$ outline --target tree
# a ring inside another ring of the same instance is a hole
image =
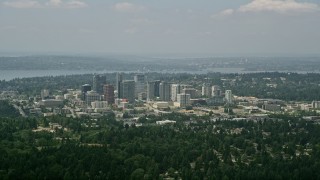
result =
[[[130,179],[131,178],[133,180],[142,180],[144,177],[144,171],[145,173],[144,169],[140,168],[139,168],[135,170],[131,173]]]

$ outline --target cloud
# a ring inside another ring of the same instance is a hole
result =
[[[211,18],[216,19],[222,18],[228,16],[232,15],[236,12],[235,11],[234,9],[228,9],[224,10],[217,14],[212,15]]]
[[[122,2],[124,3],[118,3],[113,6],[113,9],[118,12],[132,13],[136,12],[140,12],[146,9],[144,6],[141,6],[126,2]]]
[[[265,12],[286,13],[302,13],[315,12],[320,11],[320,7],[318,4],[312,3],[302,2],[298,2],[295,0],[254,0],[249,3],[245,5],[243,5],[236,9],[228,9],[224,10],[217,14],[210,16],[213,18],[228,16],[232,15],[236,13],[241,13],[260,12]]]
[[[3,3],[3,5],[12,8],[21,8],[19,9],[28,8],[80,8],[87,7],[87,4],[79,0],[49,0],[46,2],[40,3],[39,1],[33,0],[16,0],[14,1],[7,1]]]
[[[58,7],[62,4],[62,0],[49,0],[51,1],[47,2],[47,5],[50,6]]]
[[[294,0],[255,0],[250,3],[242,6],[237,10],[240,12],[257,12],[268,11],[280,13],[293,12],[312,12],[319,11],[320,9],[319,5],[313,3],[299,2],[298,2]]]
[[[41,6],[41,5],[38,1],[30,0],[21,0],[17,1],[7,1],[3,3],[3,5],[8,7],[15,8],[20,8],[18,9],[27,8],[40,8]]]
[[[228,16],[233,14],[234,12],[234,10],[232,9],[227,9],[223,11],[219,14],[223,16]]]
[[[65,7],[68,8],[82,8],[87,7],[87,4],[81,1],[75,0],[65,3]]]

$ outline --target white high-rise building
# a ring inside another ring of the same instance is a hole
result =
[[[211,92],[212,97],[214,97],[221,96],[222,92],[221,94],[221,90],[220,86],[216,85],[212,86],[212,94]]]
[[[320,107],[320,101],[312,101],[312,108],[317,109],[319,109]]]
[[[45,89],[41,90],[41,98],[44,99],[49,98],[49,96],[50,94],[48,89]]]
[[[230,90],[226,90],[225,93],[225,97],[226,103],[231,104],[233,103],[233,98],[232,91]]]
[[[180,88],[181,90],[180,85],[181,84],[172,84],[171,87],[171,100],[174,102],[178,101],[177,100],[177,96],[180,92]]]
[[[177,101],[180,105],[180,107],[185,107],[189,105],[191,105],[191,100],[190,102],[191,97],[190,94],[180,93],[182,94],[178,94],[177,97]]]
[[[206,83],[205,82],[202,86],[202,91],[201,95],[207,97],[211,97],[212,91],[210,84]]]

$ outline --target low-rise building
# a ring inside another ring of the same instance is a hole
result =
[[[158,125],[161,125],[174,124],[176,123],[176,121],[168,120],[164,120],[162,121],[156,121],[157,126]]]
[[[159,109],[165,109],[169,108],[169,103],[167,102],[157,102],[153,104],[153,107]]]
[[[108,102],[106,101],[93,101],[95,102],[91,102],[91,106],[93,109],[100,108],[107,108],[108,106]]]
[[[63,106],[63,100],[53,99],[43,99],[45,100],[41,100],[39,103],[40,106],[49,107],[54,107]]]

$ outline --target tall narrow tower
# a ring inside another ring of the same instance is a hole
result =
[[[108,104],[114,104],[115,100],[114,102],[114,86],[109,84],[106,85],[105,84],[103,88],[104,92],[104,97],[106,102],[107,100]]]
[[[106,76],[104,75],[96,75],[96,73],[93,77],[93,86],[92,90],[96,91],[97,93],[102,94],[103,92],[103,87],[106,83]]]
[[[116,97],[121,98],[122,91],[121,88],[121,83],[123,80],[123,74],[121,73],[117,73],[116,76],[116,89],[118,93],[118,96]]]

